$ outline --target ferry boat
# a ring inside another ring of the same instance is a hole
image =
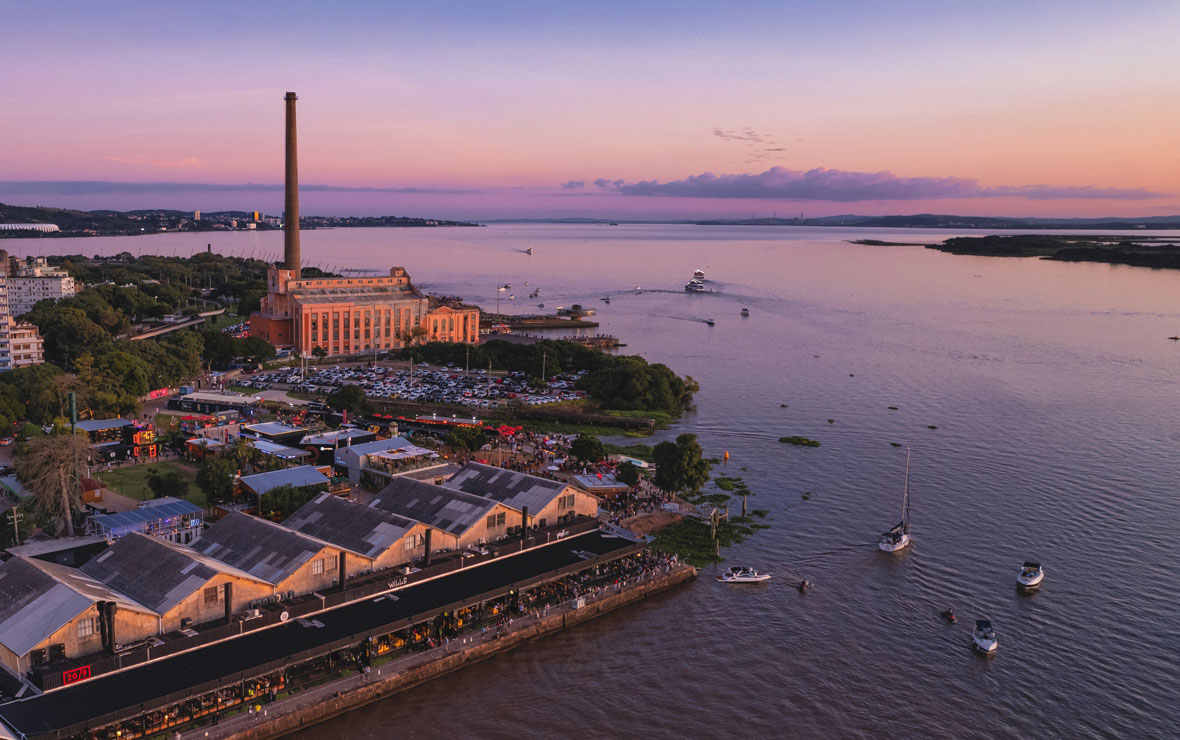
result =
[[[975,649],[986,655],[994,654],[998,647],[998,640],[994,630],[989,620],[977,620],[975,629],[972,636],[972,641]]]
[[[772,575],[765,573],[761,573],[752,568],[743,566],[734,566],[716,576],[716,581],[726,583],[749,583],[764,582],[770,579]]]
[[[911,544],[910,527],[910,518],[908,488],[908,481],[910,461],[910,449],[907,447],[907,457],[905,479],[903,490],[903,513],[902,520],[888,531],[880,535],[878,542],[879,549],[886,552],[899,552]]]
[[[694,278],[687,283],[684,288],[686,292],[702,292],[706,289],[702,281],[701,280]]]
[[[1044,571],[1040,564],[1035,562],[1025,562],[1022,567],[1017,579],[1017,583],[1020,588],[1026,590],[1032,590],[1040,587],[1044,577]]]

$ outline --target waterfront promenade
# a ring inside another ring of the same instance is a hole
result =
[[[695,576],[696,568],[683,564],[673,564],[608,588],[599,593],[570,600],[556,607],[530,613],[513,621],[511,625],[485,634],[473,633],[426,651],[405,656],[374,666],[368,674],[355,674],[296,693],[272,703],[262,703],[245,708],[215,724],[206,723],[181,734],[182,740],[268,740],[406,690],[464,667],[581,623],[689,580]]]
[[[391,597],[367,599],[297,620],[44,694],[0,706],[0,718],[27,738],[66,738],[213,691],[240,684],[248,679],[362,643],[365,639],[433,619],[441,613],[488,600],[639,551],[644,544],[594,531],[399,589]]]

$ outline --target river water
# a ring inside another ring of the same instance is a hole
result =
[[[1180,317],[1180,271],[954,255],[918,248],[849,245],[853,237],[926,242],[952,235],[919,231],[755,227],[506,225],[474,229],[364,229],[303,232],[303,257],[330,269],[404,265],[422,286],[494,308],[499,284],[502,309],[517,312],[578,302],[598,308],[602,331],[618,335],[633,351],[701,382],[696,409],[659,438],[695,432],[709,455],[732,454],[724,473],[744,476],[773,525],[729,553],[729,563],[751,564],[776,576],[765,586],[723,586],[707,570],[691,585],[308,730],[297,737],[436,738],[795,737],[802,738],[951,737],[1008,738],[1173,737],[1180,735],[1180,513],[1177,415]],[[184,255],[205,247],[240,256],[280,254],[281,233],[165,235],[116,239],[4,241],[16,254],[149,252]],[[899,556],[878,552],[874,538],[899,519],[906,451],[890,443],[912,447],[911,491],[914,545]],[[970,630],[975,618],[990,618],[1001,640],[998,655],[988,660],[971,653]],[[1032,596],[1016,592],[1015,575],[1026,558],[1045,563],[1046,584]],[[681,288],[697,267],[706,271],[711,294],[688,295]],[[820,449],[781,445],[784,434],[821,440]],[[945,625],[938,612],[949,605],[961,620]],[[805,575],[816,584],[805,596],[793,587]]]

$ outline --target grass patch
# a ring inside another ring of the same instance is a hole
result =
[[[167,461],[158,463],[132,465],[108,470],[97,471],[97,476],[108,487],[128,497],[142,501],[154,498],[154,494],[148,486],[147,481],[153,471],[161,475],[171,472],[177,472],[187,477],[191,477],[187,471]],[[193,482],[187,492],[186,499],[199,506],[206,507],[206,495]]]
[[[685,520],[661,530],[652,545],[654,550],[662,552],[675,553],[683,560],[697,567],[717,562],[723,559],[717,555],[717,543],[724,549],[741,543],[758,529],[766,528],[770,525],[750,524],[748,518],[741,520],[722,520],[718,523],[716,543],[710,536],[711,529],[708,524],[692,520]]]
[[[808,447],[820,447],[821,445],[820,441],[813,440],[800,436],[790,436],[786,437],[780,437],[779,440],[782,443]]]

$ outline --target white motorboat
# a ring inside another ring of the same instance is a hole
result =
[[[726,583],[751,583],[764,582],[770,579],[772,575],[765,573],[760,573],[755,569],[743,566],[736,566],[717,575],[716,581]]]
[[[998,640],[995,632],[989,620],[977,620],[975,629],[972,636],[972,641],[976,650],[989,655],[994,653],[998,647]]]
[[[907,457],[905,477],[905,482],[903,488],[903,503],[902,520],[888,531],[879,536],[878,543],[879,549],[886,552],[899,552],[911,544],[910,527],[910,513],[908,489],[908,481],[910,461],[910,449],[907,447]]]
[[[705,274],[703,270],[697,269],[694,272],[693,278],[697,280],[702,280],[705,278]]]
[[[534,251],[532,247],[528,247],[525,251],[527,255],[531,255],[535,252]]]
[[[694,278],[687,283],[684,288],[686,292],[703,292],[705,288],[704,284],[701,280]]]
[[[1044,571],[1040,564],[1035,562],[1025,562],[1022,567],[1017,579],[1018,586],[1023,589],[1029,590],[1038,588],[1042,583],[1044,576]]]

